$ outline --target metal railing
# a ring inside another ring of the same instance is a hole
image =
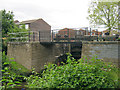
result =
[[[91,32],[91,29],[90,31],[86,30],[82,31],[84,30],[79,31],[81,30],[71,30],[67,29],[69,30],[59,30],[43,31],[32,31],[24,32],[14,33],[10,33],[9,36],[8,35],[10,41],[15,41],[30,42],[72,42],[87,41],[95,41],[93,40],[100,41],[111,41],[115,40],[120,36],[111,36],[105,35],[107,36],[98,35],[98,31],[94,32]]]

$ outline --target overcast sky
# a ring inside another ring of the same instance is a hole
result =
[[[89,27],[89,22],[86,18],[88,15],[87,11],[88,9],[89,4],[91,0],[1,0],[0,3],[0,10],[6,9],[8,11],[13,11],[15,16],[14,19],[19,21],[35,19],[40,18],[44,19],[47,23],[51,25],[52,29],[65,28],[74,28],[85,27]]]

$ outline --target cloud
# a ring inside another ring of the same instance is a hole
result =
[[[72,27],[76,28],[84,26],[89,26],[88,20],[86,18],[88,14],[87,15],[88,4],[90,0],[2,0],[0,3],[0,9],[6,9],[8,11],[13,11],[15,15],[15,19],[18,19],[19,21],[31,19],[42,18],[51,25],[53,29],[57,28]]]

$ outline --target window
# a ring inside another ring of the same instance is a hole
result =
[[[25,24],[25,29],[29,29],[29,24]]]

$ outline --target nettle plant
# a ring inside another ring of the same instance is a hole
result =
[[[26,78],[27,80],[27,87],[32,88],[76,88],[80,89],[85,88],[117,88],[118,86],[117,82],[118,78],[117,76],[116,78],[114,77],[113,79],[112,72],[116,70],[117,73],[117,69],[113,66],[114,65],[108,64],[104,62],[99,59],[96,59],[96,57],[93,58],[88,61],[88,59],[87,58],[83,58],[77,61],[73,58],[71,58],[71,54],[68,54],[67,60],[67,64],[63,63],[63,65],[59,66],[58,66],[55,64],[51,64],[45,65],[45,70],[43,72],[41,77],[36,74],[29,76],[31,77]]]
[[[21,80],[17,78],[19,77],[23,77],[20,75],[16,75],[16,74],[11,72],[10,67],[11,69],[10,64],[10,63],[14,63],[14,61],[8,62],[8,58],[5,54],[5,52],[3,52],[2,59],[3,63],[2,61],[2,80],[0,81],[2,84],[1,88],[0,86],[1,89],[12,88],[20,86],[22,85],[20,85],[21,81]]]

